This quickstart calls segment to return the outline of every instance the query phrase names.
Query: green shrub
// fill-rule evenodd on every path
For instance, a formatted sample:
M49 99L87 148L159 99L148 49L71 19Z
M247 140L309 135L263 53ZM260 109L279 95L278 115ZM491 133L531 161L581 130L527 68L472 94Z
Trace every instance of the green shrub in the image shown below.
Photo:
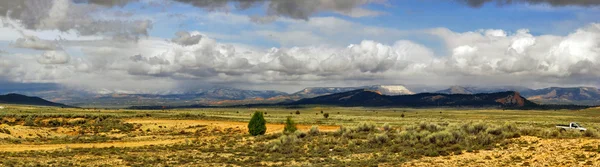
M441 147L449 146L457 143L453 134L447 131L441 131L439 132L435 132L429 135L425 138L425 141L429 142L429 144L434 144Z
M319 131L318 126L314 125L310 128L309 133L309 134L314 136L319 135Z
M524 128L520 128L519 130L519 134L523 136L539 136L539 133L543 130L541 130L537 128L526 127Z
M370 123L360 123L358 127L357 126L355 130L359 132L368 132L376 130L376 126L374 124Z
M501 128L496 128L494 129L489 129L488 128L487 133L490 134L498 136L503 134L503 132Z
M267 145L269 151L276 152L285 153L289 153L293 152L294 148L294 144L300 142L300 138L299 140L296 135L283 135L278 138L278 139L271 142Z
M57 127L62 126L62 122L57 119L53 119L48 121L48 126L55 127Z
M389 140L389 138L387 134L383 133L381 134L377 134L371 137L370 136L369 142L376 144L383 144L388 142Z
M35 118L33 116L29 115L25 120L24 122L24 126L35 126L35 122L34 124Z
M587 137L591 137L594 138L598 137L598 134L596 130L591 129L587 129L584 133L583 136Z
M550 138L556 138L560 136L560 133L558 129L548 129L541 132L541 137Z
M388 131L391 130L391 125L390 127L389 123L385 123L382 127L384 131Z
M300 114L300 111L298 110L294 113L298 115Z
M323 117L327 119L329 117L329 113L325 113L324 112Z
M285 134L289 134L294 133L297 129L296 125L292 119L290 118L292 117L287 117L284 128L283 133Z
M349 130L343 126L339 126L341 127L333 133L335 134L333 135L340 136L347 132Z
M421 122L423 123L420 123L418 127L419 131L421 131L425 130L431 132L436 132L442 130L442 128L435 124L431 123L427 123Z
M470 123L462 125L462 129L466 132L470 134L476 135L477 134L482 133L480 132L485 132L488 128L489 127L485 124L483 123L471 124L473 123Z
M474 137L469 138L469 144L471 144L473 146L480 146L480 147L492 145L495 140L495 138L489 134L484 133L480 133L482 134L479 134Z
M307 136L308 135L304 132L297 130L299 131L295 131L294 134L297 138L303 138Z
M249 133L254 136L262 135L266 133L267 128L266 127L266 120L265 120L263 115L262 112L260 112L256 111L253 115L248 125Z
M398 134L398 138L403 141L409 141L416 140L417 138L415 133L413 132L415 131L403 131Z

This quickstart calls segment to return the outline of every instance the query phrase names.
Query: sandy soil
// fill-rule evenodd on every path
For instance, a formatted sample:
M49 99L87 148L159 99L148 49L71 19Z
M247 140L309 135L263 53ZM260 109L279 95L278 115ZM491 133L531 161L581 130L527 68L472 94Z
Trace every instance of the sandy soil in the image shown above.
M459 155L440 157L427 157L412 161L404 164L404 166L600 166L600 154L592 152L586 152L582 147L588 145L596 146L600 143L600 139L587 139L583 138L575 139L541 139L534 137L525 136L517 139L505 149L499 148L487 151L481 151L477 153L466 153Z

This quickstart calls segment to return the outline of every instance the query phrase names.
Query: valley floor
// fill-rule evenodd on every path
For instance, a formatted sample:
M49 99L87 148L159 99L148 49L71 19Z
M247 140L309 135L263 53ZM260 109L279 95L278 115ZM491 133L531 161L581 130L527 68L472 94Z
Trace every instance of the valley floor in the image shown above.
M0 111L0 166L100 166L104 165L119 166L286 166L531 166L599 166L600 120L600 109L547 111L527 111L509 110L372 108L309 107L292 109L278 108L236 108L160 110L63 109L59 108L8 105ZM247 122L255 111L266 112L267 134L256 137L248 135ZM588 128L589 132L559 132L553 124L564 124L572 121L578 122ZM298 132L291 134L282 134L284 127L283 122L288 116L297 122ZM329 118L324 117L324 113L331 114Z

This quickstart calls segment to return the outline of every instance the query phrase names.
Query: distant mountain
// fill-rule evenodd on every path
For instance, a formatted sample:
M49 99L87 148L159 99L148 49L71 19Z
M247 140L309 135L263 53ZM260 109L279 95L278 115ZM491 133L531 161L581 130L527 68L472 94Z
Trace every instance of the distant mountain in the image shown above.
M437 91L434 93L457 94L468 94L487 93L509 91L515 91L520 92L521 95L531 101L536 102L542 104L564 104L587 105L600 105L600 92L597 88L589 87L554 87L539 89L532 89L521 87L497 87L485 88L479 87L457 86L453 86L443 90Z
M234 101L252 99L256 101L261 101L264 99L288 94L284 92L267 90L266 91L258 90L245 90L233 88L216 88L202 89L196 91L184 92L172 92L175 94L139 94L116 91L99 91L106 93L101 93L89 91L75 90L61 90L30 92L22 92L24 94L42 97L54 101L76 106L99 107L121 107L134 106L157 105L161 106L178 105L188 105L211 104L226 101Z
M7 94L5 95L0 95L0 104L15 104L30 105L45 106L66 107L72 107L70 106L58 103L51 102L38 97L33 97L17 94Z
M320 96L325 95L350 91L361 89L364 89L379 92L385 95L398 95L415 94L402 85L370 85L372 86L350 87L314 87L306 88L291 95L293 96L295 95L303 98Z
M486 93L503 92L508 91L512 91L523 92L529 91L533 90L525 87L510 86L494 87L482 87L462 86L451 86L450 88L434 92L434 93L455 94L471 94Z
M409 95L401 95L393 96L383 95L375 91L363 90L356 90L347 92L339 93L311 98L304 99L289 103L284 103L288 105L326 105L349 106L369 106L374 107L385 106L408 107L492 107L515 108L523 108L536 106L538 105L524 98L517 92L512 91L493 93L469 94L454 94L432 93L424 93Z
M359 89L361 88L353 87L308 87L310 88L306 88L298 92L291 94L291 96L297 96L300 98L310 97L314 97L318 96L331 94L345 92Z
M523 91L522 94L530 100L533 101L546 104L567 104L590 105L600 105L600 92L597 88L589 87L571 87L567 88L555 87L548 88L540 89L528 91Z
M283 95L287 95L287 93L278 91L266 90L262 91L252 90L245 90L233 88L214 88L208 90L202 91L196 94L197 95L202 97L203 98L211 99L234 100L240 100L254 98L269 98L278 96Z
M115 107L138 106L154 105L159 106L191 106L195 105L218 106L254 104L272 104L284 102L292 102L302 99L358 90L367 90L384 95L411 95L415 92L402 85L373 85L371 86L349 87L310 87L294 93L289 94L284 92L265 90L246 90L233 88L221 87L184 92L180 91L166 92L166 94L136 94L119 91L112 91L106 90L100 92L110 92L108 93L101 93L82 90L51 90L22 92L13 92L30 96L36 96L56 102L75 106L98 107ZM554 87L536 90L523 87L507 86L499 87L452 86L451 88L433 92L441 94L471 94L488 93L512 91L520 92L521 95L529 100L542 104L566 104L589 105L600 105L600 92L597 88L585 87L564 88Z

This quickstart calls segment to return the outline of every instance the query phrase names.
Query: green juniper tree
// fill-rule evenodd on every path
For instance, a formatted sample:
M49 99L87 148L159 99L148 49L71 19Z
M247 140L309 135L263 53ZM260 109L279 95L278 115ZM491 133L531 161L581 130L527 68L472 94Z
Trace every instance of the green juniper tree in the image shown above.
M265 120L262 112L260 112L256 111L253 115L248 125L249 133L254 136L261 135L265 134L265 133L267 129L266 124L266 120Z

